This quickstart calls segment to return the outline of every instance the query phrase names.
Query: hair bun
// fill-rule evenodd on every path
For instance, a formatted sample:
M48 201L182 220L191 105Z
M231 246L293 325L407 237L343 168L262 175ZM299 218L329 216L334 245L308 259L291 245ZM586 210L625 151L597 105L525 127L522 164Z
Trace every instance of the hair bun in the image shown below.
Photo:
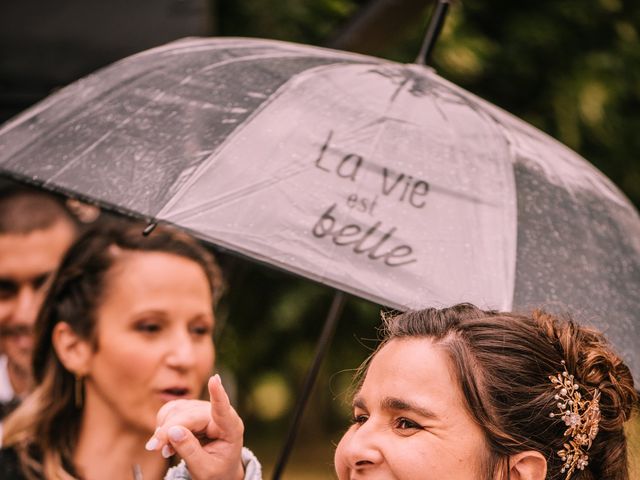
M596 387L601 391L600 404L602 416L601 423L602 428L610 430L620 429L624 423L630 418L634 407L638 405L638 394L634 387L634 381L629 369L619 356L615 353L603 334L598 331L588 327L581 326L571 320L563 320L542 311L536 311L533 315L534 320L551 342L557 344L570 372L575 374L580 384L592 392Z
M602 413L603 427L613 429L620 428L631 416L633 408L637 405L638 396L634 386L633 378L629 369L619 356L615 354L604 340L601 334L596 334L603 340L598 342L590 343L581 348L577 365L577 373L585 385L596 387L601 391L600 405Z

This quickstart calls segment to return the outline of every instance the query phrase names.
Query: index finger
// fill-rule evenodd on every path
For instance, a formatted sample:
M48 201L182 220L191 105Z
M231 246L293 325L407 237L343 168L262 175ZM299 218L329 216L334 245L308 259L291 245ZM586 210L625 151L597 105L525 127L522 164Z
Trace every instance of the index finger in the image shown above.
M212 423L211 427L215 429L219 437L228 439L242 436L244 427L240 418L232 407L228 396L221 382L220 376L217 374L209 379L208 387L210 398Z

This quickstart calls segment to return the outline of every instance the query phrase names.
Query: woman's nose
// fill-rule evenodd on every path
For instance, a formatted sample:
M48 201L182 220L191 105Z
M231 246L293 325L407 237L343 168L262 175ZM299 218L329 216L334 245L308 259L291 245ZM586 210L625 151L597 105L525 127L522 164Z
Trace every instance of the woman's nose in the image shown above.
M169 350L167 357L167 363L174 368L189 368L195 365L196 359L196 355L194 342L188 332L186 333L176 333L172 336L168 346Z
M348 431L339 443L336 453L336 463L344 463L351 470L358 470L372 468L382 463L384 457L383 452L383 447L379 433L375 431L376 430L370 420L361 425L355 425Z

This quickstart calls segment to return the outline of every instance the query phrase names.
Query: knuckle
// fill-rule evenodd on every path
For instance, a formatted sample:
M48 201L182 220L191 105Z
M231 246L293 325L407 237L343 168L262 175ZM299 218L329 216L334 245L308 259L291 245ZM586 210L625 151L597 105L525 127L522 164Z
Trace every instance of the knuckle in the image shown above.
M164 404L159 410L157 416L160 417L161 415L166 416L175 406L176 402L180 401L178 400L173 400Z

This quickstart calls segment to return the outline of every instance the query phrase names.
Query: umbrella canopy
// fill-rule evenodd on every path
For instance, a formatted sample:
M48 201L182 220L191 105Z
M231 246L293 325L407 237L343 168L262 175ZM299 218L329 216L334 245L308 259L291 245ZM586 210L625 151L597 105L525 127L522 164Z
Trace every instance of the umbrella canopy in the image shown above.
M609 180L578 155L531 126L437 76L431 69L336 51L267 40L222 38L183 40L127 58L60 91L0 128L0 172L139 216L175 224L212 243L388 306L404 309L469 301L486 308L515 309L539 305L578 312L578 317L606 331L639 379L640 309L640 219L636 210Z

